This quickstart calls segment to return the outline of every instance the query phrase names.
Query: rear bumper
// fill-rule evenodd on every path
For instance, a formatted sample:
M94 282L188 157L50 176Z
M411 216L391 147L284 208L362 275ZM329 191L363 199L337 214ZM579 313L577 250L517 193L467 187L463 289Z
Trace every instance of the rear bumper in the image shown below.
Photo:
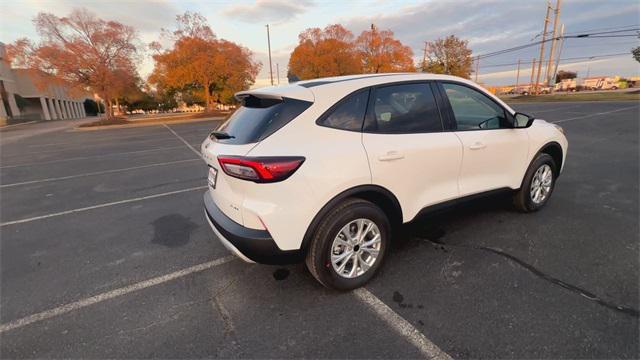
M214 202L208 191L204 195L204 199L205 215L212 229L225 247L237 256L246 261L267 264L280 265L297 263L303 260L304 252L301 250L296 250L286 251L280 250L267 230L258 230L245 227L235 222L224 214L217 206Z

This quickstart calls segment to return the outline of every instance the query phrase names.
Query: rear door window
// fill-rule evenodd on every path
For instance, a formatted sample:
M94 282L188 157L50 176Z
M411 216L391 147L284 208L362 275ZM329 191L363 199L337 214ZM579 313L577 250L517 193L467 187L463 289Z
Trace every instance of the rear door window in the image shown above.
M373 98L369 105L365 127L365 132L386 133L418 133L439 132L443 130L440 114L430 84L426 83L409 83L382 87L376 89Z
M226 133L232 137L229 138L215 140L226 144L246 144L258 142L269 136L284 126L311 106L311 102L288 98L278 99L263 99L253 96L249 96L243 99L243 105L234 112L227 121L220 126L217 131Z
M339 129L353 131L361 131L366 110L369 94L369 89L365 90L362 90L348 96L342 100L327 114L318 120L317 124L323 126Z

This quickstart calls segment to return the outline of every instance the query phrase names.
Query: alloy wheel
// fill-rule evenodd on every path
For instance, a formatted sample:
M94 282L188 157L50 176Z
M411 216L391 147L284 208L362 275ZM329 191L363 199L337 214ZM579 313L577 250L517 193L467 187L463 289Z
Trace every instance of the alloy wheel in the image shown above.
M553 174L551 168L548 164L544 164L536 170L531 182L530 193L531 200L537 205L543 203L547 198L551 190L553 179Z
M365 273L373 266L377 259L381 246L381 234L377 225L372 220L361 218L352 221L342 227L334 239L331 246L331 264L336 273L340 276L346 278L353 278L361 276Z

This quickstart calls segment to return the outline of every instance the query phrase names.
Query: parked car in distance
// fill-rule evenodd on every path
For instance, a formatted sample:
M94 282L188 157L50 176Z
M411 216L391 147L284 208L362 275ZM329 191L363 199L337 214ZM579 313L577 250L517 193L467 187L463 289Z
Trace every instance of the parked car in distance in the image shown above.
M560 127L515 111L496 97L472 82L452 75L412 74L379 74L339 77L302 81L291 85L251 90L235 94L243 105L202 143L201 152L208 165L208 190L204 195L205 214L215 234L228 249L246 261L270 264L284 264L304 261L315 278L325 286L345 290L362 286L377 272L388 252L394 230L436 205L449 204L481 194L502 190L512 192L516 208L524 212L537 211L547 204L563 167L567 151L567 141Z

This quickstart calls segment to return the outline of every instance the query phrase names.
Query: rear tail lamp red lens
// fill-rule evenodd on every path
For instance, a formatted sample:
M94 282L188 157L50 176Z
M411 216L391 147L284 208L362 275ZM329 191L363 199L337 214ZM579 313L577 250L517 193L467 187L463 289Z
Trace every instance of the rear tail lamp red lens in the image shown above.
M305 159L304 157L254 157L224 156L218 156L218 161L223 171L228 175L237 178L252 181L259 183L268 183L281 181L286 179L292 175L301 165Z

